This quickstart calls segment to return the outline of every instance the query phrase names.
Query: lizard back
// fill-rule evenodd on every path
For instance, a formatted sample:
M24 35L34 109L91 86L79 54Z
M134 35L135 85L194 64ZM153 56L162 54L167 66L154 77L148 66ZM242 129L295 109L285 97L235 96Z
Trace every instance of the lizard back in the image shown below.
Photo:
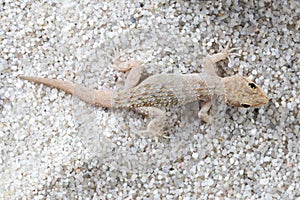
M131 89L118 92L113 98L114 106L119 107L169 107L183 104L199 100L208 100L215 94L217 90L220 86L216 84L218 81L219 77L203 78L207 75L199 74L190 74L186 75L174 74L158 74L160 75L155 75L148 78L135 87Z

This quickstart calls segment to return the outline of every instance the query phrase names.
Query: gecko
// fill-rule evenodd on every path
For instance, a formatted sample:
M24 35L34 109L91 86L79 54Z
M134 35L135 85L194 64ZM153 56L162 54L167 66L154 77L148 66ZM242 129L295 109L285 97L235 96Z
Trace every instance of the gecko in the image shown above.
M119 70L128 73L123 90L117 91L92 89L81 85L66 81L55 79L45 78L41 78L30 76L18 76L22 79L42 84L62 90L73 95L89 104L106 108L132 108L151 119L144 131L156 134L160 134L163 128L166 117L166 113L164 108L175 106L181 106L187 103L200 100L203 102L201 108L198 113L199 118L205 122L211 123L212 117L208 113L212 105L212 99L215 97L221 97L228 105L236 107L260 107L268 103L269 99L265 92L256 84L244 76L234 75L226 77L221 77L217 75L215 65L220 61L227 59L230 55L234 55L233 51L238 48L229 48L229 43L218 53L205 56L202 61L203 70L201 73L183 74L174 74L170 73L153 75L139 83L142 71L141 63L134 61L129 62L125 65L116 68Z

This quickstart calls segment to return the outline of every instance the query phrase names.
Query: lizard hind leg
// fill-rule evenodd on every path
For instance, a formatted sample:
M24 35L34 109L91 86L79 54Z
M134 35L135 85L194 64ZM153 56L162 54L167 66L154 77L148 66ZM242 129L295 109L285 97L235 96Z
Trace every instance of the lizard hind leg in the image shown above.
M140 133L151 133L152 135L159 136L163 136L163 131L166 119L166 112L158 108L152 107L140 107L135 109L138 112L151 118L151 120L147 126L147 129L138 131Z
M122 72L128 72L127 77L125 83L125 89L129 89L134 87L139 83L142 72L142 68L140 62L138 61L125 61L127 62L122 62L114 63L113 68L118 70Z
M129 89L134 87L139 83L142 72L142 70L141 63L138 61L121 61L120 56L117 49L117 52L115 52L116 56L116 58L112 58L113 60L112 68L119 71L124 72L128 72L128 74L125 83L125 89Z
M209 124L212 122L212 118L208 113L208 112L210 109L212 105L212 101L210 100L205 102L201 105L201 108L199 112L198 113L198 117L203 121Z

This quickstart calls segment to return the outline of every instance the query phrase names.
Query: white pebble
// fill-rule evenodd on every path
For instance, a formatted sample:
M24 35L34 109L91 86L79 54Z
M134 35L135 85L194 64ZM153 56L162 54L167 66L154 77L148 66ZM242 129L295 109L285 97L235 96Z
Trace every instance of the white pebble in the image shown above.
M44 23L44 19L42 18L38 18L36 22L38 23L36 24L43 25Z
M267 185L269 183L269 179L265 178L261 179L260 180L260 184L265 185Z
M11 70L16 71L18 68L18 66L14 65L12 65L11 68Z
M199 157L199 154L197 153L193 153L192 156L195 160L196 159Z

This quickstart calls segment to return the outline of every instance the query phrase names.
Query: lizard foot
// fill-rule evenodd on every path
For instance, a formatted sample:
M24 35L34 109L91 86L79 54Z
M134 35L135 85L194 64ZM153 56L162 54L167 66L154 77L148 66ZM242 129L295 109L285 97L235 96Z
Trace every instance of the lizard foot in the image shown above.
M114 56L109 56L112 60L113 61L112 68L119 71L123 72L127 72L133 68L136 67L141 67L141 63L138 61L122 61L121 58L120 54L118 49L115 49L114 52Z
M140 62L138 61L121 61L121 57L118 49L117 48L114 52L115 56L108 56L113 60L113 64L111 66L112 68L121 72L127 72L127 79L126 77L124 88L127 89L135 87L138 83L139 83L142 72L142 67Z
M136 67L141 67L141 63L138 61L120 61L119 59L115 61L114 60L112 67L113 69L123 72L127 72L133 68Z
M211 124L212 122L212 116L208 115L207 113L203 113L199 112L198 115L199 118L203 121L208 124Z
M145 137L154 138L156 142L160 139L170 139L173 137L169 135L168 131L165 131L161 129L155 129L157 130L151 129L147 129L149 128L142 130L133 129L132 132L140 136Z
M225 49L222 45L220 45L221 51L221 52L229 61L230 62L231 62L230 55L240 56L240 54L233 52L235 51L239 49L240 48L229 48L229 47L231 43L231 41L229 41L226 45Z
M198 113L198 117L203 121L209 124L211 124L212 120L212 118L208 113L208 112L210 109L212 105L212 102L210 101L206 101L208 102L204 102L201 106L201 108L199 112Z

